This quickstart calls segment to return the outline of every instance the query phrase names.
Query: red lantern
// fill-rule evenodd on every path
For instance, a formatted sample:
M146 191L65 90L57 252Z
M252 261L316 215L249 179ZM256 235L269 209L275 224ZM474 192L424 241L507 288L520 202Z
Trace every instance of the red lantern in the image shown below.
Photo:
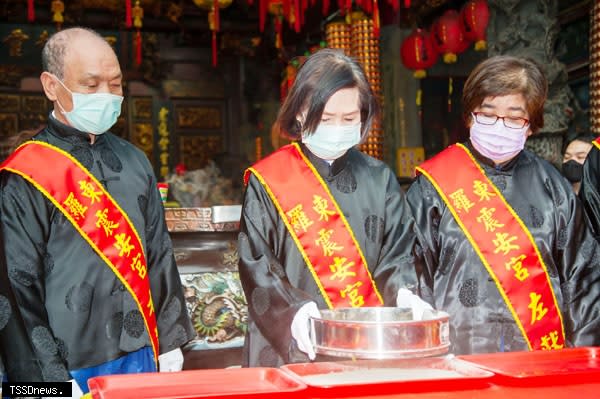
M445 63L452 63L456 62L458 54L465 50L468 46L466 46L462 32L460 17L457 11L453 10L448 10L432 25L431 32L433 44L438 53L443 54L443 59Z
M422 78L426 76L426 71L424 70L431 67L437 62L438 54L435 50L429 34L424 30L420 29L416 29L402 42L400 51L403 64L408 68L414 70L414 76L417 78Z
M489 8L486 0L469 0L463 7L461 11L461 27L464 33L466 39L470 42L476 42L474 47L476 51L485 50L487 47L486 40L486 31L489 20Z

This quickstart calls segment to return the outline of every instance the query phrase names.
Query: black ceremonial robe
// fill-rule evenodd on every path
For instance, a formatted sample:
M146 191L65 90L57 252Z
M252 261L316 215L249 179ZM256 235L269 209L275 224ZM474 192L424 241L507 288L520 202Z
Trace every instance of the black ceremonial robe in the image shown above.
M248 330L245 341L243 365L248 366L277 366L288 363L309 361L307 357L297 349L295 342L292 338L290 328L294 315L301 306L309 301L315 301L320 309L327 309L326 304L294 241L288 232L268 194L255 176L251 174L245 195L240 229L239 250L239 270L249 309ZM397 273L416 275L411 262L403 256L406 249L411 248L414 237L411 226L411 220L403 193L393 172L383 163L355 149L350 150L331 165L311 154L305 147L300 146L322 177L348 221L364 255L372 276L387 306L395 306ZM307 190L302 181L297 181L297 190Z
M600 250L584 221L583 209L570 184L555 167L525 149L502 167L494 167L492 162L476 153L471 146L467 145L487 175L520 217L531 233L547 267L554 293L563 316L567 344L577 346L600 345ZM451 353L464 354L527 350L527 344L493 280L443 201L425 176L420 175L407 191L407 200L413 213L420 243L416 263L419 276L419 289L422 297L437 309L447 311L450 315ZM447 165L460 174L461 165Z
M579 195L584 205L585 211L588 217L589 224L596 239L600 241L600 150L594 145L591 149L586 158L583 168L583 175Z
M142 317L133 298L110 269L56 207L28 182L16 174L4 172L0 175L2 252L4 256L0 257L0 342L1 354L9 381L64 381L72 378L69 371L95 366L149 346L150 342ZM164 218L164 211L151 166L144 154L130 143L108 132L98 137L92 146L87 135L61 123L51 115L46 129L34 138L65 150L82 163L104 186L128 216L138 232L145 251L159 337L159 352L164 353L179 347L195 336L187 313L181 284Z

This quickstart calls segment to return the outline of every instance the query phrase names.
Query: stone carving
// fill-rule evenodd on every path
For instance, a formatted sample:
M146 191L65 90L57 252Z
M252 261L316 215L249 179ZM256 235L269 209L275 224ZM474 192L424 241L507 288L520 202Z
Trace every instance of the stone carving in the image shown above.
M563 136L568 129L575 110L579 108L572 92L568 85L568 77L565 65L558 60L555 51L555 45L559 29L559 22L557 16L558 0L541 0L529 1L507 0L489 0L491 16L487 34L489 55L506 54L531 58L538 62L543 67L549 82L549 95L545 107L545 125L537 135L530 137L527 143L527 147L545 159L557 165L562 161L561 149Z

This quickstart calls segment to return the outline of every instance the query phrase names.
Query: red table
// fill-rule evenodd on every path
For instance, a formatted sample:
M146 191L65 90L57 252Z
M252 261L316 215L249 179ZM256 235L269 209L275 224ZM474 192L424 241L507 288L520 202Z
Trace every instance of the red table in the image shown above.
M335 398L380 399L390 398L407 399L583 399L600 398L600 348L588 347L549 352L545 351L502 353L464 356L452 360L457 364L475 369L479 372L462 378L436 379L382 383L343 384L331 386L314 385L310 380L303 380L302 376L312 374L301 370L326 369L325 364L309 363L280 368L262 368L191 370L178 373L159 373L109 376L90 379L89 384L94 399L159 399L220 398L224 399L291 398L306 399L310 398L323 399ZM431 362L434 366L442 358L432 358ZM366 364L359 361L359 368ZM330 363L336 367L340 363Z

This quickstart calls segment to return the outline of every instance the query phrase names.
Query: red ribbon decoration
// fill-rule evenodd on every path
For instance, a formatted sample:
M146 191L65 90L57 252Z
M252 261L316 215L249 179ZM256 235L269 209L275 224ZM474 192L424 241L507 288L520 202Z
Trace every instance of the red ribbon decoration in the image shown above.
M217 38L216 31L213 30L212 35L212 66L215 67L217 66Z
M27 18L29 22L34 22L35 18L35 11L34 0L28 0L28 11Z
M136 34L135 47L136 45L136 55L135 60L137 66L141 65L142 55L142 39L140 31L138 30Z
M132 26L132 11L131 0L125 0L126 9L125 10L126 13L125 18L125 24L127 28L131 28Z

